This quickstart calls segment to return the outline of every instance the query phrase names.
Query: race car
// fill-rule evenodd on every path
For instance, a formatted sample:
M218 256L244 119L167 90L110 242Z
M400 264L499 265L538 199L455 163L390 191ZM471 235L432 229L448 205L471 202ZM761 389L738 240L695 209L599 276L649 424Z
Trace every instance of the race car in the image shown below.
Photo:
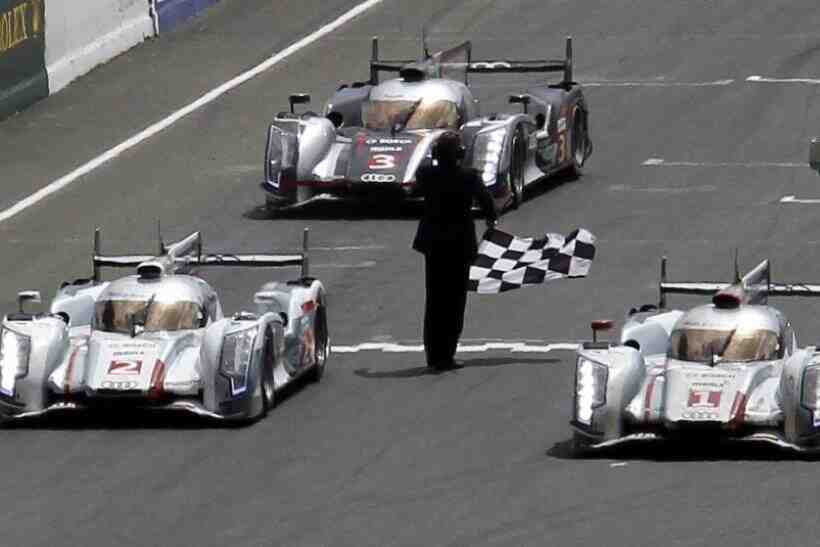
M799 348L792 325L782 313L766 303L769 296L820 296L820 285L770 283L768 261L764 261L742 278L736 274L734 283L667 282L665 257L662 261L659 306L647 305L632 310L622 329L618 343L586 343L577 352L572 425L574 450L580 454L626 442L662 439L686 439L707 442L759 441L798 451L816 450L820 441L820 350L814 346ZM665 309L666 294L713 295L712 302L686 311ZM593 330L611 327L611 322L593 322Z
M338 196L388 194L403 198L418 197L415 178L418 167L431 159L431 148L444 130L456 130L462 135L466 150L464 165L477 169L493 194L498 208L517 207L523 199L525 186L562 170L578 176L592 151L588 128L589 113L580 85L573 81L572 38L567 38L564 60L515 61L507 60L472 61L470 41L430 56L425 45L421 61L380 61L377 38L373 40L369 81L340 86L328 102L322 116L309 111L297 116L294 105L310 102L309 94L290 95L290 111L278 114L268 129L262 187L268 209L274 212L286 207L304 203L318 195ZM482 114L469 85L468 75L555 72L564 74L560 83L536 86L521 94L510 95L509 102L521 104L522 112ZM398 78L380 82L380 72L398 73Z
M107 408L180 410L219 420L246 422L263 417L274 404L277 391L303 375L317 381L322 377L329 351L326 292L321 282L308 276L307 232L302 252L265 254L204 254L199 232L167 246L160 241L159 255L104 256L100 252L100 230L95 233L92 277L62 284L46 313L27 313L24 308L27 302L41 300L36 290L19 293L20 311L5 316L0 327L0 421L7 422L59 410ZM200 268L217 267L302 267L302 275L294 281L266 283L254 296L256 310L225 316L216 291L196 273ZM137 273L111 281L101 281L101 268L135 268Z

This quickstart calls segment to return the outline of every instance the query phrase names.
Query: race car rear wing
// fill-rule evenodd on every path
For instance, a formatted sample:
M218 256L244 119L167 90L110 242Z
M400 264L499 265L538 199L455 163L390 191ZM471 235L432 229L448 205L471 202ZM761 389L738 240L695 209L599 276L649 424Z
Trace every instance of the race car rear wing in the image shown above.
M422 65L429 64L440 68L463 71L465 76L470 73L485 74L563 72L562 84L567 84L573 82L573 60L572 37L568 35L566 42L564 59L552 60L471 60L471 53L472 47L470 42L466 42L452 49L432 56L427 53L426 40L424 45L425 59L421 61L413 60L383 60L379 58L379 46L378 37L373 37L370 66L370 85L377 85L379 81L379 72L386 72L398 73L410 65L418 64ZM450 51L466 51L466 62L453 62L446 60Z
M302 251L285 251L269 253L238 254L234 253L204 253L202 247L202 238L200 232L194 232L182 240L166 245L159 236L159 255L103 255L101 251L101 230L97 228L94 234L94 251L92 259L93 279L95 283L100 281L102 268L136 268L139 276L156 277L168 273L186 274L196 267L217 266L240 267L262 267L266 268L300 266L302 279L309 277L309 229L303 230Z
M666 294L704 295L709 296L728 289L735 288L743 294L747 303L754 304L765 304L767 296L787 296L820 297L820 284L802 283L785 284L779 283L772 283L770 279L770 264L768 260L763 261L742 277L739 274L736 261L735 266L735 283L715 282L669 282L667 276L667 258L663 256L661 262L659 290L659 308L666 309Z

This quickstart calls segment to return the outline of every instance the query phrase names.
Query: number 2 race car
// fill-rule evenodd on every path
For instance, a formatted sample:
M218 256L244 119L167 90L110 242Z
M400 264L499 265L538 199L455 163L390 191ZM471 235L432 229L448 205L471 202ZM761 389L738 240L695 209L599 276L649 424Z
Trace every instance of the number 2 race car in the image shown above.
M420 62L379 60L378 41L374 38L369 81L341 86L327 104L323 116L310 112L296 116L293 105L310 102L307 94L290 95L290 112L277 115L268 131L262 188L269 211L304 202L321 193L338 195L388 193L400 197L416 197L415 174L421 162L428 161L433 144L445 130L461 131L466 149L465 164L478 170L494 195L497 207L516 206L521 202L525 186L557 171L568 170L578 176L593 148L588 133L589 114L580 85L572 81L572 41L567 38L565 59L532 61L472 61L470 42L430 56L426 50ZM509 96L510 103L520 103L524 112L483 114L467 83L469 74L537 73L562 71L564 79L555 85L538 85L525 93ZM382 71L398 73L399 77L380 83L379 76Z
M261 417L272 407L276 391L304 374L317 381L322 375L329 350L325 290L321 282L307 276L307 231L302 252L275 254L203 254L199 232L167 246L161 243L158 256L101 256L99 230L95 233L94 277L62 284L47 313L33 314L24 312L25 301L40 301L36 291L20 292L20 312L6 315L0 328L0 421L36 416L55 410L101 407L126 408L178 409L213 418L244 421ZM192 268L209 267L265 267L302 266L302 276L291 282L270 282L255 294L256 310L225 317L216 291L200 278L192 275ZM108 282L100 282L100 269L105 267L136 268L136 274Z
M586 344L577 354L573 420L574 444L578 453L627 441L680 438L709 442L727 440L765 442L800 451L817 448L820 440L820 351L814 345L799 350L792 326L783 314L767 304L767 296L820 296L820 285L787 285L770 283L768 260L734 283L674 283L666 281L666 259L662 262L660 307L648 306L632 311L622 330L619 344ZM684 311L663 309L666 293L713 295L712 303Z

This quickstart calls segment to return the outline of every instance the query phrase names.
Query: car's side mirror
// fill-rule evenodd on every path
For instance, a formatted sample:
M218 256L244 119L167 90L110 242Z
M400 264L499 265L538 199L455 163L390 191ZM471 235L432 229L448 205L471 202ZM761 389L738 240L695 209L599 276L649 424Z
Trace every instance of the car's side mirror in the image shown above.
M810 143L809 156L809 163L812 169L816 170L820 175L820 138L816 138L818 137L812 139Z
M295 104L306 104L310 102L311 98L309 94L301 93L296 94L289 95L290 111L291 113L295 113Z
M27 302L37 303L41 303L41 295L39 291L33 290L26 290L18 293L18 304L20 313L25 313L24 307Z
M514 104L522 104L524 113L528 113L528 106L531 100L531 98L527 95L510 95L508 99L509 103Z

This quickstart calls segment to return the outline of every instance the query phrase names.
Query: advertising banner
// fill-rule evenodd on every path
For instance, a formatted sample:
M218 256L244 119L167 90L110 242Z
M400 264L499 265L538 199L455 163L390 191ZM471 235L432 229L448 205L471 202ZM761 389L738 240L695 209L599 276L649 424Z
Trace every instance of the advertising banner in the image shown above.
M0 0L0 120L47 96L49 92L44 56L45 44L45 21L44 0Z

